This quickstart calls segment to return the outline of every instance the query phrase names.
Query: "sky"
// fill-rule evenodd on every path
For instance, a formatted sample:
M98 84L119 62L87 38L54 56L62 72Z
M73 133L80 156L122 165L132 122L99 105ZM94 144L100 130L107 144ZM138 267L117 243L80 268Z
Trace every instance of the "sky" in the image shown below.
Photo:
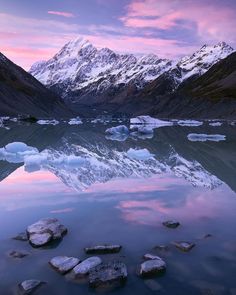
M28 0L0 0L0 51L13 61L27 70L36 61L49 59L67 42L78 37L83 37L99 48L107 47L118 52L153 53L165 58L175 59L186 54L190 54L205 44L214 44L223 41L236 48L236 0L230 0L109 0L42 0L38 1Z

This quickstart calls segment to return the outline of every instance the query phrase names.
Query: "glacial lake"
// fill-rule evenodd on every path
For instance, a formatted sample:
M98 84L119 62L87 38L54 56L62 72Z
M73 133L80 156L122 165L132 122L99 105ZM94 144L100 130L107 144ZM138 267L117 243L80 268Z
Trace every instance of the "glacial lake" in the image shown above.
M92 294L102 293L88 287L86 280L73 282L68 276L62 276L49 266L48 261L55 256L62 255L77 257L82 260L88 257L84 251L85 247L104 243L122 245L121 253L100 255L103 261L119 260L127 264L128 278L125 286L101 292L107 294L158 294L179 295L192 294L216 295L220 294L231 295L236 294L236 151L236 126L224 121L221 126L211 126L206 122L200 126L167 126L154 129L152 136L130 136L119 138L107 136L104 131L110 127L130 123L114 120L110 122L94 124L85 120L83 124L69 126L66 122L55 125L45 125L11 122L0 128L0 149L13 142L22 142L37 149L43 156L33 163L16 157L0 159L0 295L18 294L17 285L26 279L38 279L47 283L33 293L37 295ZM11 239L30 225L44 217L56 218L68 228L68 233L61 242L42 248L33 248L29 243ZM146 253L158 255L165 261L167 266L166 273L161 276L145 279L138 277L136 271ZM226 135L225 140L215 141L192 141L187 138L190 133L199 134L213 134ZM195 247L189 252L182 252L173 245L173 241L186 241L195 243ZM21 259L13 258L7 254L12 250L26 250L30 255ZM181 225L174 230L163 226L162 222L173 219L179 221ZM165 245L169 248L165 250L156 249L157 245ZM146 151L135 155L134 150ZM80 163L79 159L87 159Z

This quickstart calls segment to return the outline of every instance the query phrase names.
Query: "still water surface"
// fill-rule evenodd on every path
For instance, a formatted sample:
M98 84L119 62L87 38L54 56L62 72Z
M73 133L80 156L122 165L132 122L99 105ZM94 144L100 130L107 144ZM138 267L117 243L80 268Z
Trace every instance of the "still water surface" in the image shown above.
M76 256L82 259L86 258L83 247L104 243L122 244L123 248L119 254L101 256L104 261L117 259L125 262L128 269L128 280L124 287L109 292L116 294L167 294L171 295L200 294L236 294L236 232L236 127L225 123L220 127L212 127L207 124L197 127L164 127L156 129L152 138L132 137L119 141L106 138L105 129L121 123L115 122L107 125L86 123L78 126L69 126L65 124L54 126L43 126L11 123L9 130L0 128L0 148L11 142L21 141L48 155L48 159L36 167L28 167L22 163L14 163L4 160L0 161L0 295L16 294L16 287L19 282L28 279L39 279L48 283L34 293L55 295L96 294L88 286L86 282L75 283L55 272L47 263L51 258L58 255ZM61 243L42 249L34 249L26 242L15 241L11 238L24 230L27 226L44 217L56 217L70 230ZM136 269L145 253L152 253L160 256L167 262L167 271L164 276L148 280L139 279L136 274ZM218 142L192 142L187 139L188 133L226 134L226 140ZM146 149L154 156L148 159L141 160L128 157L126 152L130 149ZM89 164L81 167L74 163L57 163L55 159L72 157L77 156L90 159ZM181 252L170 243L181 240L186 240L197 244L188 254ZM9 258L7 254L11 250L29 250L31 255L22 259ZM169 219L177 219L182 225L174 230L163 227L162 222ZM154 250L154 246L161 245L169 245L169 251ZM213 235L207 239L203 237L208 234Z

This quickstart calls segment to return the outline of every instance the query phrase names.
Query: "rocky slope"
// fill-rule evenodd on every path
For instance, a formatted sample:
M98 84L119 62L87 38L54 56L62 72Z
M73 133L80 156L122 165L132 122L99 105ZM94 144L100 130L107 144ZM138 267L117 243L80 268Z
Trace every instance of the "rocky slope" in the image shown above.
M0 116L30 116L46 118L47 117L61 117L69 115L70 113L62 100L55 95L28 73L16 65L0 53Z
M36 63L30 68L30 73L49 88L54 90L63 97L65 101L69 104L73 103L73 108L79 108L83 105L98 105L113 109L117 104L120 105L127 102L128 98L136 95L143 91L146 85L150 85L151 82L160 79L160 86L164 93L170 93L177 89L179 85L191 77L197 77L203 74L213 65L233 52L233 48L223 42L213 46L204 46L192 55L183 58L179 61L173 61L159 58L153 54L138 57L132 54L118 54L107 48L98 49L86 40L81 39L77 39L67 43L51 60ZM166 77L168 77L168 83L166 83Z

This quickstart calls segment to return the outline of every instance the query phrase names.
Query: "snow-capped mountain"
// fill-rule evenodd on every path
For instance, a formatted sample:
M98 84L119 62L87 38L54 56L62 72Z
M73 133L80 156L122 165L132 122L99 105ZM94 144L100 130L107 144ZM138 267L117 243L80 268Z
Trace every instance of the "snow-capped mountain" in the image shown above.
M186 79L194 75L201 75L207 71L210 67L233 52L233 48L223 42L213 46L204 45L201 49L190 56L185 57L178 61L173 61L166 59L161 59L154 54L145 55L137 57L133 54L119 54L107 48L98 49L86 40L79 38L66 44L54 57L47 61L38 62L31 67L30 73L45 85L57 91L65 100L75 102L83 102L83 99L88 100L92 103L102 102L104 98L100 99L103 94L112 98L132 86L137 91L141 89L148 83L156 79L166 72L173 76L175 88Z

